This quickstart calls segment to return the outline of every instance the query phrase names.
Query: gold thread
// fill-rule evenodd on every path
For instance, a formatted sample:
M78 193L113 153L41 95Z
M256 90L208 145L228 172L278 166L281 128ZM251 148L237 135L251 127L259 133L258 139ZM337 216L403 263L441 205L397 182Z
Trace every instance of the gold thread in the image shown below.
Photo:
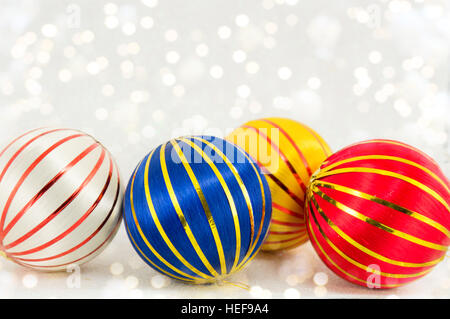
M377 253L360 244L354 240L333 223L327 216L320 207L317 202L314 196L312 196L311 199L314 205L319 213L333 230L350 244L355 247L367 254L384 262L399 266L406 267L425 267L435 265L441 261L444 258L442 257L429 262L421 263L417 263L403 262L391 259Z
M360 263L347 255L336 246L334 244L326 235L317 220L313 211L311 207L309 207L309 212L313 215L313 219L321 234L324 239L331 248L343 258L352 264L359 268L367 271L369 267ZM398 278L411 278L420 276L429 272L434 268L431 268L424 271L418 273L412 274L398 274L388 273L382 272L372 268L373 273L387 277ZM313 231L310 225L309 226L312 233Z
M332 189L361 198L374 202L393 209L398 211L413 218L423 222L432 227L440 231L448 237L450 237L450 231L440 224L432 219L425 216L419 213L393 203L387 201L377 197L345 186L339 185L333 183L322 181L315 181L313 184L316 186L320 186Z
M135 170L132 181L131 180L130 199L130 204L134 221L138 231L142 239L143 239L147 246L156 257L164 264L169 268L174 271L184 276L195 280L197 278L186 273L178 269L164 259L154 248L150 243L143 232L137 219L135 210L134 206L134 202L133 195L135 178L139 167L140 166L140 164L136 170ZM152 153L152 155L154 151L153 149Z
M226 284L231 285L237 287L241 289L248 290L250 290L250 286L248 284L237 282L232 282L224 280L222 282Z
M235 203L232 195L222 175L214 163L205 153L200 147L191 141L184 138L181 138L180 140L191 146L195 151L199 153L209 166L210 166L217 178L222 187L227 198L232 215L235 229L236 243L235 259L232 267L230 271L236 268L240 255L241 247L241 233L239 220Z
M338 174L347 173L352 173L356 172L377 174L391 177L399 179L411 184L419 188L428 194L433 197L443 205L444 205L447 210L450 211L450 208L447 202L436 192L430 188L423 184L413 179L403 175L396 173L384 170L371 168L359 167L351 167L349 168L337 169L322 173L318 173L317 179L320 179L324 177Z
M166 186L173 205L181 223L193 247L205 266L211 273L214 277L218 275L206 259L197 243L180 207L173 189L167 169L164 152L166 144L162 144L160 151L160 157L161 169ZM168 237L160 222L152 201L149 186L149 165L153 155L153 151L148 157L145 167L144 180L145 195L146 197L148 207L154 222L161 236L174 255L189 269L201 277L206 279L211 277L192 266L179 252Z
M257 254L252 255L261 236L262 230L264 225L266 209L266 201L264 187L260 174L260 173L257 167L254 163L252 159L248 156L246 152L242 152L243 156L244 155L251 165L258 179L260 187L262 199L262 213L261 220L257 236L254 242L253 241L253 246L250 248L247 260L244 258L238 266L236 270L237 271L245 267L248 263L252 261L253 259Z
M130 232L128 227L126 223L125 222L126 229L128 234L134 245L134 246L148 262L150 262L152 266L156 268L165 274L169 276L183 281L192 282L196 282L196 280L194 280L186 278L179 277L168 272L158 266L144 254L136 243L133 237Z
M249 130L253 130L257 135L260 139L266 140L267 144L270 144L271 148L286 165L292 176L296 182L298 189L304 194L303 190L301 186L307 187L308 183L308 179L304 180L301 175L281 149L279 144L277 144L272 140L272 136L266 135L265 133L261 132L261 128L256 127L251 125L248 122L244 128L244 129ZM272 124L268 123L272 128L279 130L279 128L274 127ZM282 133L282 135L290 142L288 143L292 145L287 137ZM302 165L305 170L306 170L306 166ZM307 171L305 175L308 175ZM307 162L308 166L309 168L309 164ZM275 175L276 172L272 174ZM301 185L299 182L300 179Z
M251 202L250 196L246 187L236 168L220 149L213 144L206 140L202 138L196 137L192 137L195 139L200 141L204 143L212 149L222 158L229 168L235 177L238 183L246 202L250 217L251 235L251 239L249 244L249 248L253 245L255 230L255 221L253 209ZM246 254L243 259L243 260L249 256L250 249L248 249Z
M449 187L433 172L429 169L413 161L393 156L381 155L370 155L364 156L353 157L345 160L339 161L323 168L321 172L326 172L338 166L348 163L363 160L388 160L395 161L410 165L420 169L425 172L433 178L446 189L447 192L450 192Z
M321 191L317 187L313 187L313 191L326 201L339 209L344 212L356 218L377 228L387 232L397 237L401 238L418 245L432 249L442 251L446 251L447 247L427 241L388 226L357 211L337 201Z
M375 139L373 140L360 142L357 144L362 144L381 143L390 144L400 146L406 148L415 152L419 153L434 163L435 163L436 166L438 166L434 160L428 155L425 153L409 145L399 142L389 140L385 140Z
M364 283L367 285L367 280L363 280L349 273L336 264L328 255L323 249L319 242L318 241L313 230L312 231L311 225L312 224L308 223L309 228L315 243L316 243L319 249L322 253L329 261L332 265L333 265L341 272L347 276L359 282ZM391 288L400 286L402 284L391 284L387 285L383 284L380 284L380 288L381 287Z
M184 154L176 141L172 140L170 142L173 146L175 150L180 158L183 165L185 169L188 174L200 200L209 224L215 241L218 252L219 257L221 266L221 274L224 276L227 272L223 247L221 241L216 225L209 207L205 197L202 191L199 183L195 175Z

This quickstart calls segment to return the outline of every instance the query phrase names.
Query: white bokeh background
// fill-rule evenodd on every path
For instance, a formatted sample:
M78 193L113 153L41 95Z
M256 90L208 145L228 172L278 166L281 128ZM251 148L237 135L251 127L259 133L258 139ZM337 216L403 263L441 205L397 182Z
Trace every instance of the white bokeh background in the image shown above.
M248 120L269 116L290 117L311 126L325 138L334 150L357 141L370 138L392 138L414 145L434 157L441 165L446 175L450 175L450 57L450 0L374 0L370 1L282 0L210 1L192 0L92 1L0 0L0 141L2 145L25 130L42 126L61 126L81 129L97 137L115 156L126 181L137 162L154 147L172 137L189 133L223 135ZM81 284L79 288L70 288L73 277L69 273L47 274L23 269L4 259L0 260L0 298L17 297L108 297L211 298L234 297L252 298L401 297L450 298L450 259L445 260L429 276L396 290L374 291L352 285L337 277L324 266L309 244L288 252L275 254L260 253L251 265L230 280L248 284L250 289L246 290L232 286L189 286L166 279L151 269L135 254L122 228L110 246L98 258L81 268Z

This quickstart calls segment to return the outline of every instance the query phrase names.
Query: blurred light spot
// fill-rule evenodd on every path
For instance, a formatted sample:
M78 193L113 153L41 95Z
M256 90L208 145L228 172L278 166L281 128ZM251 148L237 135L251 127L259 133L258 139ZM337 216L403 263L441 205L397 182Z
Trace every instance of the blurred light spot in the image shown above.
M151 8L156 7L158 4L158 0L142 0L142 3L147 6Z
M244 98L244 99L249 97L251 92L250 88L246 85L240 85L239 87L238 85L236 92L239 97Z
M271 35L275 34L278 30L278 27L276 23L272 22L268 22L265 26L265 29L267 33Z
M22 278L22 282L25 287L29 289L35 288L36 287L38 283L38 279L35 275L31 274L27 274Z
M371 51L369 55L369 61L374 64L377 64L381 62L382 58L382 56L380 52L376 51Z
M408 103L405 100L401 99L397 99L394 103L394 109L403 117L407 117L412 114L412 110Z
M218 65L213 65L210 69L210 74L214 79L218 79L222 78L224 72L222 67Z
M298 22L298 18L297 16L293 14L289 14L286 18L286 23L290 26L295 26Z
M115 91L113 86L110 84L106 84L102 86L102 90L101 91L104 96L111 96L113 95Z
M150 16L146 16L141 18L140 23L141 27L145 29L150 29L154 26L154 22L153 18L149 17Z
M233 58L234 62L239 63L241 63L245 61L247 57L246 53L245 52L241 50L238 50L233 52Z
M203 57L207 56L209 52L209 49L207 45L203 43L201 44L199 44L196 48L196 52L198 56Z
M67 69L61 69L58 74L60 81L65 83L70 81L72 77L72 73Z
M112 3L108 3L104 5L103 9L105 14L108 15L113 15L117 13L118 11L118 6L116 4Z
M122 27L122 31L125 35L129 36L134 34L136 31L136 27L134 23L127 22L129 23L125 23Z
M314 292L315 296L320 297L325 297L327 294L327 288L324 286L317 286L314 288Z
M122 274L124 270L124 266L120 263L118 262L114 262L110 267L110 271L112 275L117 276L121 275Z
M104 22L105 26L109 29L114 29L119 25L119 21L117 17L115 16L107 16L106 18L105 16Z
M46 25L42 26L41 31L44 36L50 38L52 38L56 36L58 32L58 30L56 26L52 24L44 24Z
M125 280L125 284L128 289L135 289L137 288L139 284L139 279L134 276L128 276Z
M108 111L104 108L98 108L95 113L96 118L101 121L103 121L107 119L108 117Z
M236 15L235 22L238 27L246 27L249 23L249 17L247 15L243 14Z
M175 51L169 51L166 55L166 61L171 64L175 64L179 61L180 57L180 55Z
M255 74L259 71L260 67L259 67L258 63L254 62L255 61L251 61L246 64L246 69L247 73L251 74Z
M151 280L151 284L153 288L160 289L166 286L167 284L167 280L164 276L158 275L154 275Z
M231 35L231 29L227 26L223 25L225 26L220 26L218 29L218 36L222 39L228 39Z
M177 41L178 35L177 31L173 29L170 29L165 32L165 37L166 41L171 42Z
M284 80L288 80L292 75L292 71L287 67L282 67L278 69L278 75L280 79Z
M180 85L175 85L173 88L173 94L177 97L181 97L185 95L185 90L184 86Z
M308 79L308 84L309 88L313 89L315 90L320 88L321 84L321 80L319 78L315 77L312 77Z
M319 286L325 286L328 282L328 276L327 274L322 272L319 272L315 274L313 278L314 283Z
M235 106L231 108L230 112L230 116L234 119L238 119L242 117L243 111L241 107Z
M301 297L300 293L297 289L293 288L289 288L285 290L283 294L285 298L290 299L297 299Z

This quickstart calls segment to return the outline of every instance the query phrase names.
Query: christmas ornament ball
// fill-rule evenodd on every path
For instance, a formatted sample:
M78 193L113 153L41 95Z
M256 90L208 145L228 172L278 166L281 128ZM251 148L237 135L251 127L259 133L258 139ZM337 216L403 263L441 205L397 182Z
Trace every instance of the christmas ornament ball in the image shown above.
M331 153L330 149L326 143L317 133L307 126L293 120L282 118L265 118L248 122L232 132L226 139L241 147L253 157L261 168L266 177L271 191L273 208L272 219L268 237L263 245L262 249L266 251L273 251L294 248L307 241L308 237L305 224L304 205L308 183L312 174Z
M39 128L26 133L15 139L0 152L0 252L9 259L21 265L39 270L50 271L62 270L71 265L81 265L100 253L113 238L121 220L121 205L122 193L118 169L110 154L100 143L90 136L77 130L58 128Z
M267 183L257 166L244 151L222 139L209 136L195 136L174 139L154 149L140 162L131 177L125 193L124 206L124 218L129 238L133 246L142 259L153 268L163 274L182 281L192 283L207 283L219 281L244 267L256 254L266 236L271 216L271 198Z
M449 182L438 166L430 157L418 150L404 143L388 140L372 140L352 145L334 154L323 163L318 172L314 174L308 189L307 202L307 226L312 244L320 257L330 269L343 278L353 283L371 288L391 288L400 286L424 276L432 270L434 266L444 259L450 242L450 201Z

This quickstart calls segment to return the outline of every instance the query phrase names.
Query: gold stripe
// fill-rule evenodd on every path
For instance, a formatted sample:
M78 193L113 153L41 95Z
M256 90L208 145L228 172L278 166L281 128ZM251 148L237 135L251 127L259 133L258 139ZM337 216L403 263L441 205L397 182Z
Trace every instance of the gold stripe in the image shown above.
M320 179L324 177L338 174L347 173L359 172L366 173L371 173L376 174L393 177L402 180L415 186L419 188L433 197L446 207L446 209L450 211L450 208L446 201L436 192L430 188L419 182L413 179L403 175L396 173L384 170L371 168L359 167L352 167L348 168L338 169L323 173L319 173L316 179Z
M257 254L255 254L251 256L255 250L257 244L260 239L262 231L264 225L266 209L266 201L264 187L263 182L260 175L260 172L256 165L254 164L253 160L249 157L245 151L240 152L244 155L251 165L258 179L260 187L262 199L262 213L261 220L257 236L252 246L249 251L250 251L248 255L247 260L244 258L238 266L236 270L237 271L245 267L248 263L252 261L253 259ZM268 233L267 231L266 236Z
M168 272L158 266L144 254L136 243L130 232L130 231L126 223L125 222L126 229L130 239L131 239L134 245L134 246L141 254L151 265L159 270L168 276L184 281L191 282L196 282L196 281L191 279L179 277Z
M347 187L328 182L320 181L315 181L312 185L320 186L332 189L374 202L393 209L398 211L420 221L421 221L443 233L448 237L450 237L450 231L442 225L432 219L425 216L419 213L393 203L387 201L372 195Z
M206 144L218 154L224 161L232 172L236 179L238 183L246 202L248 210L250 215L251 235L251 239L249 244L249 248L252 247L254 239L255 228L255 224L253 208L251 203L251 199L247 189L243 181L234 165L231 162L225 155L222 151L213 144L206 140L202 138L197 137L193 137L193 138ZM250 253L250 249L249 249L243 259L248 258Z
M170 142L173 146L175 150L180 158L183 165L185 169L188 174L200 200L209 224L215 241L220 261L221 267L221 272L223 275L227 273L226 265L223 247L221 241L216 225L209 207L205 197L202 191L199 183L195 175L184 154L179 146L176 141L172 140Z
M343 164L357 161L362 160L390 160L399 162L413 166L420 169L428 174L433 178L446 189L447 192L450 192L449 188L443 180L437 175L429 169L413 161L393 156L377 155L370 155L366 156L360 156L351 158L337 162L323 168L322 171L325 172Z
M236 268L236 266L239 260L241 248L241 233L238 214L237 213L237 209L232 195L223 177L215 164L205 153L200 147L191 141L184 138L179 139L189 145L197 152L199 153L206 162L211 168L216 176L222 187L225 193L231 210L234 223L236 240L236 246L235 259L232 267L230 271Z
M281 139L278 139L278 145L274 140L273 142L272 136L269 136L269 130L276 129L285 138L291 149L296 150L296 156L300 159L302 170L304 170L307 177L309 174L307 168L311 169L311 166L302 150L300 149L300 145L296 145L294 141L294 137L289 134L285 129L282 124L276 123L276 120L272 119L268 119L268 121L262 119L265 125L269 125L268 129L267 134L263 133L266 137L260 134L261 130L267 127L256 127L252 126L247 123L246 125L255 129L259 137L266 140L270 139L271 145L273 144L278 151L276 151L281 159L284 160L292 176L297 182L300 189L303 193L302 185L298 182L298 178L306 189L309 182L308 177L304 180L301 175L299 171L295 168L293 164L296 161L291 161L281 149ZM307 129L305 128L308 133L312 133Z
M130 195L130 204L134 221L138 231L142 239L143 239L147 246L156 257L164 264L169 268L177 273L178 273L186 277L196 280L197 278L186 273L176 268L164 259L153 247L148 240L143 232L137 219L135 210L134 205L133 193L134 189L134 185L136 174L140 165L139 163L139 167L135 170L131 184Z
M328 255L324 250L318 241L314 232L311 227L311 223L308 223L309 229L310 227L310 232L314 241L324 256L328 259L331 264L335 266L338 270L347 276L359 282L364 283L367 285L367 280L363 280L349 273L337 265ZM383 284L380 284L380 288L381 287L391 288L400 286L402 284L391 284L387 285Z
M326 201L339 209L344 212L356 218L377 228L387 232L397 237L399 237L415 244L432 249L443 251L447 251L447 247L424 240L403 232L388 226L380 222L362 214L359 212L345 205L330 197L321 191L317 187L313 187L313 191Z
M373 251L355 241L332 222L323 211L318 204L314 195L311 198L314 205L319 213L333 230L350 244L355 247L367 254L384 262L399 266L406 267L425 267L435 265L441 261L444 257L439 258L429 262L421 263L412 263L395 260L388 258Z
M366 265L362 264L355 260L350 257L343 252L336 246L333 243L325 234L317 220L313 210L312 211L311 207L309 211L312 215L315 223L319 230L319 231L324 239L331 248L343 258L352 264L359 268L367 271L369 267ZM373 273L387 277L398 278L411 278L420 276L430 272L432 268L426 270L418 273L412 274L399 274L387 273L383 272L373 269ZM310 225L309 225L312 234L313 231Z
M279 144L277 144L272 140L272 136L270 136L261 131L262 127L260 128L250 125L248 122L245 127L241 127L245 130L249 130L255 132L258 138L261 139L271 146L271 154L275 153L278 157L286 166L295 181L296 188L300 191L303 196L304 194L302 185L306 188L309 182L308 177L304 178L301 175L281 149ZM278 178L278 177L280 171L279 166L276 172L270 172L266 166L267 171L274 176ZM307 176L309 175L304 164L302 160L302 169L304 169ZM266 129L276 128L278 131L279 129L266 122L263 122L272 126ZM258 156L254 156L259 160ZM288 183L292 185L294 183Z
M380 143L390 144L400 146L411 150L415 152L419 153L430 160L431 161L437 166L438 166L434 159L430 157L430 156L423 152L418 149L406 144L399 142L392 141L388 140L384 140L377 139L373 140L361 142L357 143L359 144L363 144Z
M161 170L172 204L185 231L193 247L205 266L213 276L218 276L217 273L207 260L197 242L189 226L181 209L173 188L167 169L165 157L165 152L166 144L162 144L160 151L160 156ZM148 158L145 166L144 181L145 193L149 210L157 228L161 236L174 255L189 269L201 277L207 279L212 277L200 271L190 264L179 252L168 237L160 222L152 201L149 188L149 165L154 152L152 152Z

